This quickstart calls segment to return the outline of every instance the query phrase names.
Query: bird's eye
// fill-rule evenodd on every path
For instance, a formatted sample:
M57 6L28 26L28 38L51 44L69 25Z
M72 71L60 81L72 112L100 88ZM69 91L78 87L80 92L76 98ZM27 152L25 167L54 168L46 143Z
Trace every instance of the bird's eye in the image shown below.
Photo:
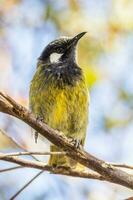
M61 53L63 53L63 48L62 47L58 47L56 50L56 52L60 54Z

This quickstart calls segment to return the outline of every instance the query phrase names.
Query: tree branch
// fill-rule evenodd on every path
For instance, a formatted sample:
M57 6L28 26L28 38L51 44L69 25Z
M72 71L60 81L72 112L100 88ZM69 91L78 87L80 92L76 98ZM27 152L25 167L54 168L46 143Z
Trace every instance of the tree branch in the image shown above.
M133 166L125 164L112 163L112 161L110 164L115 167L124 168L133 170Z
M55 152L57 151L52 152L48 152L44 151L46 152L34 151L25 151L27 152L23 151L25 152L20 152L6 153L3 155L8 156L26 156L39 155L43 156L56 155L66 155L67 153L68 152L61 151ZM133 169L133 166L124 164L108 162L108 164L114 166L112 167L124 168L129 169ZM33 157L34 159L34 156Z
M24 167L22 166L14 166L16 167L12 167L4 169L0 169L0 173L1 173L14 170L19 169Z
M36 117L24 107L17 103L10 97L0 92L0 111L18 118L25 122L26 123L33 128L43 136L45 137L54 144L61 148L62 149L68 153L66 155L70 157L78 162L83 165L95 171L101 175L107 181L115 183L133 189L133 175L131 175L119 169L117 169L111 165L107 163L102 160L98 159L95 157L84 151L85 150L78 149L70 142L69 138L65 137L63 133L53 129L46 124L40 121L36 120ZM12 157L7 157L8 159Z
M44 155L42 156L47 155L66 155L66 152L16 152L14 153L6 153L3 155L8 156L17 156L30 155Z
M94 172L90 172L82 171L72 170L71 168L67 168L62 166L58 167L54 167L47 165L42 162L38 161L33 161L20 158L13 156L8 156L3 153L0 153L0 160L2 160L6 161L20 165L24 167L31 168L33 168L45 171L49 171L50 173L64 175L77 177L86 178L92 179L105 180L105 178L101 176L101 175ZM10 170L5 170L8 171Z
M32 152L26 151L27 152L23 151L25 152L20 152L6 153L3 155L8 156L18 156L31 155L29 156L34 155L40 155L44 156L47 155L45 156L50 155L65 155L68 153L66 152L44 152L30 151ZM114 167L123 168L129 169L133 170L133 166L125 164L115 163L110 162L112 163L107 162L109 163L107 164L114 166ZM33 157L34 159L34 156Z

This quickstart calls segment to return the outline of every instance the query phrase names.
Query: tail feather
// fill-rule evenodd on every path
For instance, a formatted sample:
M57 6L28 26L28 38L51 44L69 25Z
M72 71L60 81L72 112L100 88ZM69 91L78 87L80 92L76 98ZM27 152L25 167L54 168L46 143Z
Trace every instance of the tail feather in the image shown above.
M56 167L57 166L72 167L76 167L77 162L70 158L64 155L60 155L61 154L57 155L51 155L49 161L49 165ZM64 150L62 150L56 146L55 145L51 145L50 147L50 151L53 152L61 152Z

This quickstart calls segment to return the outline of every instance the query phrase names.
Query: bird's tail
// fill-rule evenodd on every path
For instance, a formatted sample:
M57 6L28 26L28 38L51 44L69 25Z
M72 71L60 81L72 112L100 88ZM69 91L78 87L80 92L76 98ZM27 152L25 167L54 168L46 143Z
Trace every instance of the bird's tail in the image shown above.
M66 167L75 168L77 164L77 162L70 158L64 155L58 154L56 155L51 155L49 161L49 165L56 167L62 166ZM50 151L53 152L63 152L63 150L62 150L56 146L55 145L51 145L50 147Z

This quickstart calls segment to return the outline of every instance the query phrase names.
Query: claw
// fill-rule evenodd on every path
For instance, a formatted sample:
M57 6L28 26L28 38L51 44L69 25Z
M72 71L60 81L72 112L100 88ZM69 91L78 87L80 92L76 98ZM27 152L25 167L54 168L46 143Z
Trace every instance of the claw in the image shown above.
M43 119L44 120L42 116L37 116L36 119L36 121L42 121L43 123Z
M81 141L79 139L71 138L70 139L70 143L76 147L78 149L82 149Z

